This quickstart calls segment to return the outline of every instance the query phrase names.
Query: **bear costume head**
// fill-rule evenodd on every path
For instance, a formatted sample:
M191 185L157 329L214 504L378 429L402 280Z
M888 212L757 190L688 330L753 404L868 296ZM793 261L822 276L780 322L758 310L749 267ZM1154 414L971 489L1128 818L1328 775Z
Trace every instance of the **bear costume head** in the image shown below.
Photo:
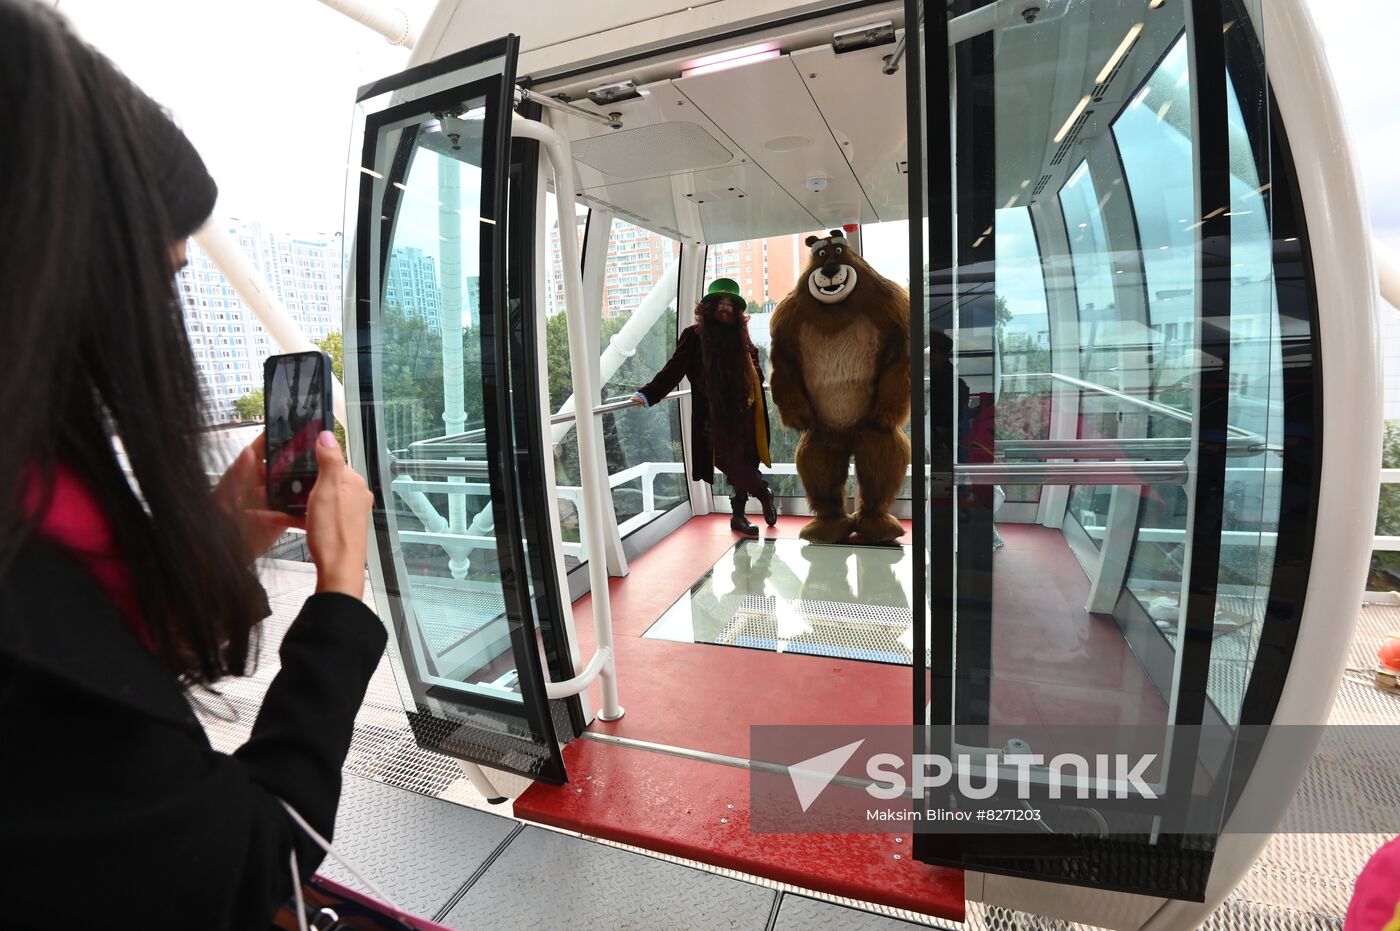
M808 236L805 241L810 251L810 258L805 273L809 294L819 302L825 304L837 304L845 301L853 292L860 279L860 271L854 263L860 259L850 246L842 230L832 230L827 237Z
M841 230L831 230L826 237L808 236L805 241L810 254L797 285L781 302L774 323L795 323L799 319L829 333L845 329L853 313L863 314L880 328L908 328L908 295L905 289L881 275L858 254Z

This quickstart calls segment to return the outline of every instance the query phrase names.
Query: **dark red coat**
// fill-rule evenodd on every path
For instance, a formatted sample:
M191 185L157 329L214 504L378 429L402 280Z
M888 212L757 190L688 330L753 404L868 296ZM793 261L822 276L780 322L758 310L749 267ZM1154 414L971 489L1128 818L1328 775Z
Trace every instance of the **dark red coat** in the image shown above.
M713 483L714 459L708 427L709 418L701 341L698 325L692 325L681 332L675 352L653 380L638 390L646 398L649 405L655 405L674 390L683 378L689 379L691 388L691 418L692 480ZM756 467L758 460L751 419L736 427L734 443L753 449L753 462ZM761 388L765 381L756 347L750 354ZM765 391L760 393L766 430L770 438L772 433L768 416ZM747 435L737 432L746 429Z

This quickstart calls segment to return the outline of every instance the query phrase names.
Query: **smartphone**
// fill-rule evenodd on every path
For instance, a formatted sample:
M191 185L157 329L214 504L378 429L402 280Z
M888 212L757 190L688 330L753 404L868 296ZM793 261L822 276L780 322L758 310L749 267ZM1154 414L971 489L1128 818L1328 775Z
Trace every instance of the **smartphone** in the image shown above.
M329 355L318 351L269 356L264 366L265 431L266 435L266 495L270 509L296 514L305 514L307 500L317 475L316 445L320 432L331 429L332 403L331 387L333 380Z

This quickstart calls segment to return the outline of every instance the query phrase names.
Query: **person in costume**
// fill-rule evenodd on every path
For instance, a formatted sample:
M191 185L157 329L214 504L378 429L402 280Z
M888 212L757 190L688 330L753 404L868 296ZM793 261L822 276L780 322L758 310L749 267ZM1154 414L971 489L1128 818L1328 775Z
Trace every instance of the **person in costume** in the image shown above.
M713 282L695 309L696 323L682 331L674 354L653 380L632 395L633 403L651 408L676 388L684 377L689 379L692 391L693 480L713 483L714 469L722 472L733 488L731 528L740 533L757 536L759 529L744 516L750 495L761 503L765 520L770 527L776 524L777 512L773 492L758 469L759 463L770 466L769 426L762 371L757 350L749 337L745 302L735 281L722 277Z

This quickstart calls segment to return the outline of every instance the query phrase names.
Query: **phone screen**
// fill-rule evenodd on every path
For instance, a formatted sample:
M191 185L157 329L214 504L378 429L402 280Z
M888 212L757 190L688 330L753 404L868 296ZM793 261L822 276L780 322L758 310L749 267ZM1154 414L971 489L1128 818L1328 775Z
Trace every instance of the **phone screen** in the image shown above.
M275 356L266 360L264 385L268 505L275 510L304 511L309 493L317 475L316 442L321 431L328 429L327 404L327 359L322 353L309 352Z

